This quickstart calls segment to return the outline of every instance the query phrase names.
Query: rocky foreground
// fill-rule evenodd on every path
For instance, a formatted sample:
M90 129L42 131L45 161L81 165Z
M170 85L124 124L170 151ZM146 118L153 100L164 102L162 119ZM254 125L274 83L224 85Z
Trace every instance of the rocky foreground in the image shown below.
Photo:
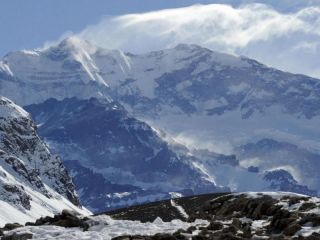
M105 239L129 240L178 239L311 239L320 239L320 199L303 195L278 192L264 193L212 194L162 201L133 207L88 217L79 216L69 211L65 211L61 214L54 217L41 218L34 223L27 223L24 227L12 224L7 225L2 229L3 239Z
M221 194L212 199L212 195L206 195L195 197L178 199L174 201L183 208L188 215L187 221L192 222L198 219L205 219L210 223L205 227L192 227L186 230L180 229L173 234L159 234L152 236L121 236L116 239L191 239L291 239L320 239L320 199L301 195L286 193L244 193L240 194ZM143 206L127 209L126 211L110 212L114 217L119 218L121 217L129 219L138 220L139 216L135 210L140 208L143 213ZM166 215L168 219L173 216L184 219L184 215L177 216L167 208L165 209L166 202L164 201L158 204L162 205L162 210L157 209L154 205L145 205L145 209L148 211L153 208L161 215ZM144 216L140 213L142 221L146 220L146 216Z

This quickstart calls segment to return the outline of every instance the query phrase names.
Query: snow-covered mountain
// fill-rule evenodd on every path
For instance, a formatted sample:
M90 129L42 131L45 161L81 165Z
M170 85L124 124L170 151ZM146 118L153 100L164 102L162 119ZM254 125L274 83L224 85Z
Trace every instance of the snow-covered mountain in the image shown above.
M320 88L318 80L306 76L287 73L273 69L251 59L219 53L194 45L181 44L174 48L141 55L135 55L115 50L107 50L96 47L87 42L73 37L63 41L58 45L44 50L24 51L10 53L5 56L1 65L2 74L7 81L2 81L1 91L10 90L10 86L16 88L16 102L23 105L41 102L50 98L62 99L69 97L87 98L102 96L108 96L107 92L114 97L129 105L136 111L150 111L161 114L169 108L186 114L201 113L208 115L220 115L238 109L242 118L249 118L256 113L263 112L272 107L278 107L285 113L310 119L319 115L319 94ZM31 95L36 89L38 94Z
M188 195L198 193L224 191L273 190L294 191L311 195L317 194L304 186L299 185L290 174L286 172L282 174L281 178L272 171L249 171L247 167L242 167L235 155L229 156L202 150L196 150L190 151L185 147L167 139L164 133L155 130L146 124L133 118L118 103L95 99L83 100L73 98L60 101L53 99L48 100L41 104L35 104L25 107L39 124L39 133L56 152L61 154L66 166L73 176L77 190L84 205L94 211L99 211L131 205L135 203L167 198L173 195Z
M241 170L241 175L248 176L252 173L266 174L274 171L283 170L269 176L265 179L286 179L286 184L272 184L280 188L295 183L319 191L319 187L316 183L318 178L317 173L320 150L319 131L320 116L320 81L311 77L284 72L271 68L251 59L219 53L194 45L180 44L174 48L138 55L99 48L77 38L69 38L57 45L46 49L10 53L2 59L0 71L0 94L11 98L23 105L41 103L50 98L61 100L72 97L83 99L94 97L117 101L122 105L135 117L147 123L154 128L163 130L170 138L188 147L191 152L202 150L226 154L236 154ZM295 146L300 155L295 157L283 155L284 151L272 150L272 159L258 151L252 152L252 148L246 148L247 143L259 146L262 139L270 139L276 142ZM237 176L231 181L228 176L221 174L221 170L206 157L196 164L220 185L224 185L236 191L239 187ZM249 187L255 183L250 177L247 181ZM300 167L303 158L304 168ZM255 187L263 186L259 183ZM277 177L280 172L282 177Z
M81 208L73 183L61 161L57 156L52 155L46 145L41 141L36 132L36 127L28 113L8 99L0 96L0 225L9 222L20 222L33 221L41 216L51 215L60 212L64 209L71 209L85 214L87 211Z
M146 124L132 117L117 103L92 98L88 100L79 100L74 98L59 101L52 99L48 100L41 104L36 104L25 107L39 124L39 134L45 138L50 147L60 154L65 161L66 166L74 178L76 186L83 204L95 211L102 211L109 208L125 206L135 203L156 200L170 197L170 191L188 195L207 192L226 191L230 189L217 186L203 171L192 164L192 158L185 154L178 154L171 149L168 143L161 138L156 131Z

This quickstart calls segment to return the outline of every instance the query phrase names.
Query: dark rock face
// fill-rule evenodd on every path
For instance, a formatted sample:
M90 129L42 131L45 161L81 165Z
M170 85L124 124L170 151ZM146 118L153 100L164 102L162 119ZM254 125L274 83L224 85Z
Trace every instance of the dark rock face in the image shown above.
M265 174L264 179L270 182L271 182L271 188L273 189L277 189L280 191L291 191L293 192L315 196L318 194L316 190L310 190L307 186L301 185L294 179L290 173L282 169L278 169L280 170L267 171Z
M0 164L2 168L0 171L1 177L6 180L0 183L0 199L20 209L31 210L31 205L32 197L25 191L25 186L27 186L48 198L53 198L52 194L45 185L68 199L77 206L80 206L79 200L75 192L75 189L71 179L58 157L52 155L45 144L41 141L36 132L36 126L31 119L29 114L9 100L5 98L0 98Z
M147 124L132 117L117 103L94 99L86 100L78 100L74 98L61 101L52 99L40 104L26 107L38 123L42 123L39 129L40 135L48 140L52 147L62 155L70 172L74 175L77 190L81 192L82 202L88 207L96 211L102 211L109 208L124 206L137 202L161 199L168 197L168 192L187 192L191 194L227 190L218 187L204 178L204 174L192 165L190 156L180 154L176 154L162 138ZM86 180L81 179L80 172L94 178ZM113 193L121 197L118 204L112 196ZM101 179L106 185L94 183L94 179Z
M15 205L20 205L26 209L29 210L31 209L31 205L30 200L32 200L32 198L26 193L25 192L22 186L10 185L6 184L8 185L3 185L3 189L10 195L5 198L9 201L9 202L14 204Z

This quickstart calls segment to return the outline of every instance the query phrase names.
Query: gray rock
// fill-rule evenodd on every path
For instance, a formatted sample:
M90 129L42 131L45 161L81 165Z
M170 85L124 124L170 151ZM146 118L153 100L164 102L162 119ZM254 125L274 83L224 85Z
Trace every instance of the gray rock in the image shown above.
M4 236L0 239L3 240L26 240L31 239L33 238L33 234L29 233L23 233L17 234L19 233L13 233L15 234Z

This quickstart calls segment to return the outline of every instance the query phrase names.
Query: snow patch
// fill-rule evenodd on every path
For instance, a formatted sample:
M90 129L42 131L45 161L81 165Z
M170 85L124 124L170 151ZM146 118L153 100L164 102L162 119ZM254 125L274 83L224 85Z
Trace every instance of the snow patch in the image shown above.
M174 199L171 199L170 202L173 207L177 209L180 214L186 219L190 218L189 217L189 216L186 212L183 207L177 204Z
M79 228L66 228L55 226L30 226L21 228L11 231L6 234L21 233L33 233L33 239L62 239L75 240L84 239L109 240L117 236L130 235L153 235L159 233L173 233L179 229L186 229L192 226L206 226L210 223L205 220L198 220L190 223L179 220L173 220L170 222L164 222L160 219L157 219L153 222L142 223L138 221L120 220L115 220L108 216L104 215L99 215L101 216L92 217L92 220L100 223L94 226L90 227L88 231L84 231Z

